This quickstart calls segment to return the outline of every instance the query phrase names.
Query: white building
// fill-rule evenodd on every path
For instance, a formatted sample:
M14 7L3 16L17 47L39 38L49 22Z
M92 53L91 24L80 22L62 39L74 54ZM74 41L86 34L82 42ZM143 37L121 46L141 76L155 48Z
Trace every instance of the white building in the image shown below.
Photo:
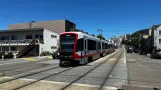
M52 52L57 50L58 46L58 42L59 34L53 31L43 28L33 28L29 29L23 29L7 30L0 30L0 51L5 53L12 52L15 54L17 54L17 57L30 56L38 56L44 51L48 51L52 53Z
M155 28L154 33L153 31L154 36L153 40L154 38L154 46L156 46L156 49L161 49L161 25L156 25ZM154 28L154 27L153 26L153 28Z

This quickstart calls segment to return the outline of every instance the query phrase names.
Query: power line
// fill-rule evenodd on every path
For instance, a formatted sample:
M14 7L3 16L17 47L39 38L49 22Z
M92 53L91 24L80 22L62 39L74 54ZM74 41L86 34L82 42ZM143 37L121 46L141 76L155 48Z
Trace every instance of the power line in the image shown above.
M5 14L0 13L0 16L2 16L6 18L7 19L14 20L15 22L15 20L20 22L24 22L24 21L16 19L17 18L13 18L13 16L3 15Z
M73 16L75 14L76 18L77 17L80 15L75 13L74 14L72 12ZM62 4L58 1L60 0L56 0L56 2L60 5ZM65 15L63 16L67 18ZM67 8L66 8L64 9L69 9ZM82 10L82 12L83 12L83 11Z
M108 14L105 9L101 1L102 0L97 0L99 1L102 8L106 16L108 16Z
M59 4L61 3L57 0L55 1Z

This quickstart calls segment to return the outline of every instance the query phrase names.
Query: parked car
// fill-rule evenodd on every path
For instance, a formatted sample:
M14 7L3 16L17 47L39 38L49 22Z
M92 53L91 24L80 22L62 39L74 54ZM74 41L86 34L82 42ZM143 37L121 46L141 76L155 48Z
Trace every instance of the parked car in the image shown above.
M161 49L157 50L153 50L151 54L150 55L151 58L161 58Z
M55 59L59 58L59 53L57 49L52 55L52 58Z
M133 52L133 48L132 47L128 47L127 49L127 53L132 53Z
M139 53L139 49L136 48L132 51L135 53Z

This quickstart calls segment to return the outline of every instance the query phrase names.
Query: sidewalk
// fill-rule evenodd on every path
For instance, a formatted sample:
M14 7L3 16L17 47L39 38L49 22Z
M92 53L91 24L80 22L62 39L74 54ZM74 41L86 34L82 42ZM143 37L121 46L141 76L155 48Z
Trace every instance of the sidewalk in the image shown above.
M15 58L11 59L0 59L0 61L4 61L17 60L32 60L30 61L34 60L33 61L45 59L52 59L52 58L51 54L50 56L42 56L38 57L40 56L35 57L31 57L19 58L13 59Z
M40 56L34 57L30 57L22 58L20 59L27 60L37 60L48 59L52 59L52 58L51 54L50 56L42 56L38 57Z
M127 61L128 71L128 75L129 85L149 88L161 88L161 61L158 61L150 59L149 57L143 56L136 54L127 54ZM134 90L133 88L132 90ZM142 90L141 88L140 90Z

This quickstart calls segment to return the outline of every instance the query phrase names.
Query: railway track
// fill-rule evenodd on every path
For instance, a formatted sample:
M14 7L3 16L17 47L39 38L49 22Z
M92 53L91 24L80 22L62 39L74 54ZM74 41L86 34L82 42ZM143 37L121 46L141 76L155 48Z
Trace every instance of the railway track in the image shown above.
M110 57L106 60L101 63L88 71L82 75L80 76L76 79L71 82L59 90L65 90L66 89L79 80L84 77L91 72L106 62L111 58L117 54L119 53L119 52L115 54ZM102 88L104 85L110 74L115 66L119 59L122 54L123 53L119 54L119 56L116 61L112 67L110 71L106 76L104 81L102 81L102 84L101 82L100 86L98 90L102 90ZM53 88L50 88L46 90L52 89Z
M28 71L31 70L31 69L36 68L37 70L36 65L38 66L38 68L44 68L44 67L47 67L47 65L44 65L38 62L48 61L53 59L48 59L48 60L40 60L40 61L34 61L34 62L25 62L25 63L19 65L19 64L16 64L16 66L14 66L12 65L8 67L7 65L7 68L5 68L1 66L0 68L3 68L0 70L1 73L4 73L5 76L7 73L14 72L15 71L16 72L16 71L23 71L23 70L26 70ZM53 64L53 65L56 65L56 64ZM36 63L38 63L37 65ZM24 67L26 67L25 69ZM36 64L36 65L35 64ZM14 68L13 68L14 67Z
M123 53L121 53L114 64L110 70L107 74L105 78L99 86L98 90L102 90L102 89L104 86L106 82L113 70L120 58L122 54Z
M29 76L43 72L50 70L59 68L59 66L55 66L53 67L49 67L42 69L37 70L33 70L33 71L21 74L16 75L9 79L0 81L0 85L1 84L15 80L21 78Z
M24 84L20 86L13 88L12 89L12 90L16 90L19 89L24 88L35 83L48 78L54 76L58 75L65 72L73 69L77 67L70 67L66 69L59 72L50 74L44 77L40 78L35 81L29 82L31 83ZM17 80L21 78L29 76L43 72L50 70L59 68L59 66L57 67L49 68L44 70L36 71L38 72L33 72L29 74L19 75L12 78L8 80L0 81L0 84L12 81ZM102 65L102 64L106 62L111 58L119 53L120 51L116 53L107 58L108 59L102 62L98 65L88 71L84 74L80 76L78 76L80 77L76 79L62 88L61 90L67 89L68 87L77 81L85 76L89 73L94 70L98 67ZM50 87L49 89L51 89Z

